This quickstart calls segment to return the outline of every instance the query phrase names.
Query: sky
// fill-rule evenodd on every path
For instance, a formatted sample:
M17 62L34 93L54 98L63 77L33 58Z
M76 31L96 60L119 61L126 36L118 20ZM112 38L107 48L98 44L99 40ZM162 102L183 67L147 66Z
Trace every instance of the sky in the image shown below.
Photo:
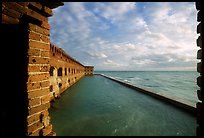
M197 62L199 62L196 58L198 48L196 45L196 40L198 36L196 32L197 24L197 12L194 2L64 2L64 6L61 6L53 10L53 16L48 18L51 26L50 35L50 39L52 43L61 48L68 54L84 65L89 65L94 66L95 70L102 71L102 70L117 71L146 71L150 70L157 71L180 71L185 70L192 71L196 71Z

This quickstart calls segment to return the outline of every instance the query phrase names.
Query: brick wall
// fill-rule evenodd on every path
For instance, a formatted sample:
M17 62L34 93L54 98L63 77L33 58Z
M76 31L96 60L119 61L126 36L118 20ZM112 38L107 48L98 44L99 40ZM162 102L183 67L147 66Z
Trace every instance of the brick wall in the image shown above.
M202 23L203 23L202 19L203 7L203 2L201 6L201 1L197 1L199 2L196 2L196 9L198 10L197 17L197 22L199 22L197 26L197 34L199 34L197 41L197 46L200 48L197 53L197 59L200 61L197 64L197 71L200 75L197 79L197 84L200 88L201 89L197 90L198 100L199 98L200 102L198 102L196 106L197 106L197 125L198 123L196 134L197 132L197 136L203 136L204 134L204 108L203 104L204 100L203 95L204 95L203 88L203 80L202 82L203 76L202 65L203 61L202 54L203 56L202 47L202 36L203 38L202 31Z
M51 98L53 101L54 99L59 97L62 92L74 84L84 76L84 67L81 63L77 61L73 58L67 54L60 48L52 44L50 46L50 86L50 90Z
M19 26L23 24L26 34L23 39L26 39L22 45L24 50L26 48L26 55L27 62L21 64L16 67L20 68L25 64L27 68L26 72L27 78L26 80L17 80L13 83L21 82L20 85L25 83L20 81L25 81L26 85L21 87L27 87L24 89L26 92L27 98L25 99L28 105L25 110L26 114L25 123L26 133L25 135L33 136L37 136L42 135L42 136L51 135L56 135L52 130L52 124L50 124L50 119L48 110L50 107L50 73L49 75L50 67L50 44L49 33L50 27L48 21L48 17L52 16L52 9L64 4L60 2L41 3L37 2L2 2L2 24L6 24L11 26L15 25ZM7 118L9 120L11 116L7 109L5 112L5 117L10 116ZM12 130L12 124L11 123L11 127L7 134L12 134ZM16 123L14 129L18 128L18 123ZM13 118L15 118L17 113L13 113ZM9 46L12 50L13 45ZM15 135L21 134L16 132ZM18 115L16 119L18 119Z

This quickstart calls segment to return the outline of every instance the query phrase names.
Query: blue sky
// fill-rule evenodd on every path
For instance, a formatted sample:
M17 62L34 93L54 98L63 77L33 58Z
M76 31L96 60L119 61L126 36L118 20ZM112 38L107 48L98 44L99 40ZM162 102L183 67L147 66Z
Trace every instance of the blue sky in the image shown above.
M196 45L196 40L198 36L196 32L197 21L197 13L194 2L103 2L64 2L64 6L62 6L53 10L53 16L48 19L51 26L51 32L50 39L52 43L65 50L69 55L73 57L84 65L91 65L95 66L95 70L196 70L196 66L198 61L196 58L198 48Z

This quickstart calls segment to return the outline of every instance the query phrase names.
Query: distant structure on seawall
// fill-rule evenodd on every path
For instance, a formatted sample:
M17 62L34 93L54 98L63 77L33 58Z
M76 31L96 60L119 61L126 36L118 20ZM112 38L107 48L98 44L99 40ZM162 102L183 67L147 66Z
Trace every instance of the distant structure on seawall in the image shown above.
M94 66L85 66L85 75L90 76L94 75Z

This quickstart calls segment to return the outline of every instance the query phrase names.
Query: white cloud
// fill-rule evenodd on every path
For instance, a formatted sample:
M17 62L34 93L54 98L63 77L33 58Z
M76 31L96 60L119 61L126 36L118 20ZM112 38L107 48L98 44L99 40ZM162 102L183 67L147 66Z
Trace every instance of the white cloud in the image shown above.
M196 40L198 36L196 33L196 27L197 23L196 20L197 12L194 3L174 3L170 2L154 3L142 3L145 8L143 11L140 3L128 2L121 2L91 3L91 7L87 7L87 3L72 2L70 3L65 3L65 5L54 10L54 15L49 20L51 27L51 41L58 46L64 49L69 54L76 57L77 60L83 63L91 63L100 69L119 69L123 70L128 69L135 70L144 68L153 69L168 69L168 67L172 69L181 69L182 65L186 69L191 69L196 67L196 55L198 47L196 47Z
M96 3L96 9L95 7L94 12L100 14L100 16L101 16L111 21L113 23L117 23L115 22L120 21L124 19L125 18L125 14L130 11L134 9L135 7L135 3L129 2L107 2L105 3Z
M106 56L105 54L100 52L101 53L92 53L88 52L90 53L87 52L91 57L92 58L96 59L95 58L101 59L103 58L107 58L107 54Z

